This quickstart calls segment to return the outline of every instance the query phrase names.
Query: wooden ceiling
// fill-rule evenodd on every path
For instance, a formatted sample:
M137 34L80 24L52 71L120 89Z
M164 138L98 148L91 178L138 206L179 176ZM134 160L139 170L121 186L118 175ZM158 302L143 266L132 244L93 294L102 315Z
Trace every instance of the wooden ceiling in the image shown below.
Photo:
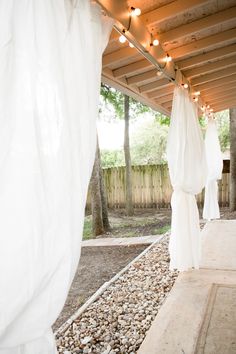
M190 90L194 97L194 91L200 91L199 104L208 106L216 112L236 106L236 0L108 0L96 0L106 12L116 20L115 27L121 31L129 26L129 15L131 6L140 8L142 12L138 18L132 17L130 28L124 33L129 41L133 43L135 47L131 48L128 41L123 44L119 42L120 33L113 29L109 43L103 57L103 64L102 81L114 87L161 112L169 114L171 109L173 92L175 83L188 82ZM158 38L160 43L158 47L149 46L153 38ZM164 60L167 53L173 58L172 62L165 64ZM162 76L156 76L159 68L164 68Z

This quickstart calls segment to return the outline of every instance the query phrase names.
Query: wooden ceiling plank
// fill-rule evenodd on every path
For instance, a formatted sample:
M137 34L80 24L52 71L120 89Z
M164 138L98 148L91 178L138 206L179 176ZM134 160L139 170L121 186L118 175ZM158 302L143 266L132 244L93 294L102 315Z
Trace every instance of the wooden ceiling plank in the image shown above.
M145 59L143 59L135 62L113 70L113 73L114 77L119 78L133 73L150 67L150 68L153 67L153 64L147 60Z
M156 102L159 104L161 104L172 101L173 97L173 93L171 94L166 96L160 97L155 99L155 103Z
M223 44L227 41L231 40L236 39L236 28L234 28L229 30L218 33L187 44L173 49L169 50L169 55L174 59L178 59L187 55L191 55L201 50L206 50L204 49L210 48L216 45Z
M138 53L136 49L135 48L131 48L128 46L108 54L104 55L103 58L102 63L103 67L106 67L113 63L118 62L122 59L123 59L138 55Z
M184 71L183 72L185 76L189 79L190 78L195 77L199 75L206 74L210 72L218 70L231 66L236 65L236 56L233 56L231 57L207 64L194 68Z
M171 84L167 86L166 87L157 89L146 94L150 98L156 98L164 96L168 94L173 93L174 89L174 85L172 84Z
M148 71L147 72L135 75L128 78L127 79L127 83L130 85L140 83L147 80L152 79L156 80L156 75L157 71L155 68L154 70Z
M227 46L213 50L209 52L202 54L176 62L176 65L182 70L190 68L195 66L196 65L201 65L208 62L208 61L213 60L232 55L236 53L236 44L232 44L232 45Z
M219 79L204 83L205 84L196 85L195 90L199 90L200 92L214 88L219 87L224 87L224 85L228 84L236 81L236 74L232 75Z
M227 84L227 87L223 86L215 87L217 88L212 88L203 92L201 95L204 100L206 96L207 97L213 95L217 95L229 90L236 90L236 81Z
M225 69L219 70L215 72L209 74L203 75L199 77L192 79L191 82L192 86L194 86L202 84L207 82L216 80L223 77L229 76L233 74L236 74L236 65Z
M168 109L169 110L172 106L172 99L168 102L166 102L161 105L163 107L165 108L163 109Z
M225 87L223 91L222 91L215 93L210 92L210 94L204 94L203 92L202 96L205 102L217 100L222 97L233 95L236 96L236 83L235 86L232 90L232 88Z
M212 15L207 16L200 19L184 25L180 26L169 31L163 33L158 36L159 41L162 43L170 42L193 34L215 26L219 26L221 24L229 21L235 18L236 16L236 6L219 12Z
M216 97L211 97L211 98L206 100L205 103L207 104L211 104L209 105L215 104L226 101L226 100L235 99L235 94L231 94L233 93L230 94Z
M154 82L143 85L139 87L139 89L140 93L147 92L157 89L158 87L162 87L166 85L169 85L170 83L170 81L168 79L164 78L162 79L160 79Z
M222 105L212 105L212 108L214 112L220 111L234 107L236 107L236 100L231 101L222 103Z
M208 0L176 0L176 1L153 10L149 12L142 15L141 18L145 25L148 25L160 22L167 19L171 18L188 10L199 7L203 4L208 2Z

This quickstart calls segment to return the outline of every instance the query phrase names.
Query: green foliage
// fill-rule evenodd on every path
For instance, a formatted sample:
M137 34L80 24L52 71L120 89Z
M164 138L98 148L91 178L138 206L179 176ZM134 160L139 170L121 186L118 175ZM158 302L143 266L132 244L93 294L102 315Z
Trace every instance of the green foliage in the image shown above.
M107 105L112 105L115 111L118 118L123 119L124 117L124 94L108 86L109 85L102 84L101 87L100 93L102 98ZM130 118L132 119L137 117L135 116L142 114L146 112L151 112L151 110L148 106L144 105L141 103L130 97Z
M131 139L131 150L132 164L137 165L142 164L140 165L147 164L160 164L166 162L166 149L167 141L168 127L159 123L155 120L150 120L138 130Z
M219 137L222 153L230 148L230 135L229 128L230 130L229 121L229 112L228 110L224 110L226 111L219 112L215 114L217 120L217 124Z
M123 150L102 150L101 153L101 163L103 168L113 167L118 166L124 166L125 164L124 158L124 154Z
M88 239L93 238L92 225L92 221L91 216L87 216L86 218L85 216L84 223L83 236L83 240L87 240Z

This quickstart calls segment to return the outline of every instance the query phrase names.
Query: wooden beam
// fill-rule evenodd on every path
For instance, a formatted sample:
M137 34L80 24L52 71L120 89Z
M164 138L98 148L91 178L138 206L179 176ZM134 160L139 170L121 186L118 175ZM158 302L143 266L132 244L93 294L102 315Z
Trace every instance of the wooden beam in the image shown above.
M160 97L155 99L155 103L156 102L159 104L161 104L172 101L173 99L173 93L171 94L166 96Z
M225 69L224 69L208 74L192 79L191 82L192 86L194 86L205 83L211 81L216 80L223 77L229 76L236 73L236 65Z
M144 73L138 74L131 77L127 78L127 82L129 85L134 84L140 83L147 80L151 79L156 80L157 76L157 71L155 68L154 70L148 71Z
M212 105L212 108L214 112L220 111L231 108L236 106L236 100L232 100L234 101L225 102L219 105Z
M201 65L208 62L208 61L226 57L232 55L236 53L236 44L234 44L213 50L209 52L194 56L194 57L189 58L179 61L177 61L176 65L177 65L179 69L183 70L188 68L193 67L196 65Z
M145 59L143 59L127 65L126 65L117 69L113 70L113 73L114 77L118 78L140 71L144 69L153 67L153 64L149 61Z
M207 16L200 19L184 25L178 27L166 32L162 33L158 36L159 42L164 43L178 40L179 39L207 29L215 26L219 26L221 24L225 22L227 22L235 18L236 16L236 7L232 7L225 10L219 12L212 15Z
M203 91L216 88L217 87L222 87L227 84L236 81L236 74L232 75L219 79L205 83L204 84L196 85L195 90Z
M226 67L230 67L231 66L236 65L236 56L233 56L231 57L207 64L194 68L184 71L183 72L184 74L188 79L194 77L204 74L214 71L222 69Z
M232 93L232 91L230 95L230 93L220 96L217 97L217 96L209 98L206 100L205 101L206 104L211 104L209 105L215 104L219 104L217 103L223 102L230 99L235 99L236 97L235 93Z
M203 50L210 48L216 45L224 44L228 41L233 40L236 38L236 28L234 28L229 30L215 34L211 36L206 37L199 40L194 41L190 43L173 49L169 51L170 56L174 58L174 59L178 59L187 55L191 55L200 51Z
M210 90L203 91L203 94L202 92L201 96L205 101L205 97L221 94L226 91L234 90L235 92L236 88L236 81L234 82L228 83L226 88L223 86L221 86L209 89Z
M172 99L168 102L166 102L162 104L162 107L164 107L164 109L170 110L172 106Z
M155 9L141 16L142 21L147 25L148 25L160 22L167 19L174 17L179 14L181 14L188 10L199 7L203 4L208 2L208 0L177 0L173 2L171 2L171 3Z
M102 63L103 67L109 66L109 65L124 59L136 56L139 54L135 48L131 48L128 46L108 54L104 55L103 58Z
M155 90L148 93L147 94L148 97L151 98L156 98L161 97L167 95L171 93L173 93L174 89L174 85L173 84L169 84L169 85L163 88L160 88Z
M154 82L150 83L140 86L139 89L140 93L147 92L157 89L158 87L162 87L166 85L169 85L170 83L170 81L168 79L164 78L162 79L157 80Z

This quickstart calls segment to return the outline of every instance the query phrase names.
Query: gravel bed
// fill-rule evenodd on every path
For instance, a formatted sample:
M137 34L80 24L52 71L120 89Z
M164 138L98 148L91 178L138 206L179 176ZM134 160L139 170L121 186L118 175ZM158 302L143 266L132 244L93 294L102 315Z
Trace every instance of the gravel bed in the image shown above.
M63 335L57 337L57 345L59 353L68 354L135 354L140 346L158 311L161 305L171 289L179 272L169 270L169 262L168 245L169 237L167 234L160 242L156 244L145 254L134 263L120 278L110 285L100 297L85 310L80 317L73 322Z

